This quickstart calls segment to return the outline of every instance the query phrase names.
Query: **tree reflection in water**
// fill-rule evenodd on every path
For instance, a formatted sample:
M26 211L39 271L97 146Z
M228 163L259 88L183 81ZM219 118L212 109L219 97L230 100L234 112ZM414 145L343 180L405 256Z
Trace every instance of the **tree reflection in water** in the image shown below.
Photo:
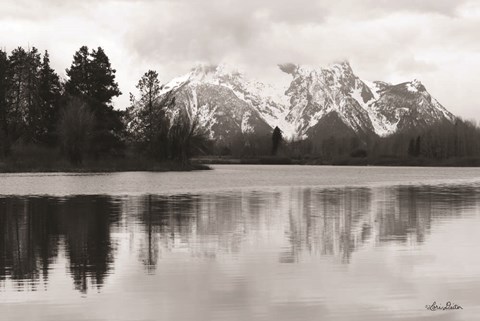
M104 278L113 265L114 255L114 247L111 241L110 234L111 224L120 218L116 200L106 196L76 196L64 199L45 197L20 198L14 197L0 199L0 276L3 280L9 278L15 281L19 290L29 286L29 290L35 290L40 279L47 285L50 265L56 261L60 251L64 251L64 255L68 258L68 270L73 279L75 288L83 292L87 291L90 282L94 287L101 288Z
M10 280L17 290L35 291L40 283L48 286L51 265L64 256L67 260L66 270L73 280L75 289L85 293L92 288L100 290L107 276L114 272L117 245L111 234L115 232L127 237L133 233L139 241L132 253L149 273L155 273L164 253L179 251L193 258L215 259L236 255L262 244L277 253L280 263L293 263L312 257L330 256L348 264L353 253L364 244L378 245L385 242L423 242L434 222L460 215L462 209L478 207L478 187L465 185L439 186L420 186L321 188L292 188L273 191L237 191L214 194L165 196L149 195L135 197L77 196L63 198L45 197L0 197L0 287Z

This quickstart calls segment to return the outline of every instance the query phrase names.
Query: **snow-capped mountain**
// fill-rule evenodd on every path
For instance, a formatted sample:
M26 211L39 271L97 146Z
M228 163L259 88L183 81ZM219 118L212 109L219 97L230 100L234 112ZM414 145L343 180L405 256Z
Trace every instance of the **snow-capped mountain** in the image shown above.
M376 97L368 106L378 126L384 125L385 130L384 135L388 134L401 130L407 130L431 125L439 121L446 120L453 121L455 116L445 108L434 98L429 94L421 82L416 79L412 81L394 85L378 82L373 83L372 91Z
M403 130L427 125L444 120L453 121L454 116L429 94L418 80L395 85L382 82L366 82L356 76L348 62L341 62L325 68L287 64L280 65L280 71L292 75L290 86L284 88L264 83L248 78L236 69L225 65L213 66L199 65L183 76L176 78L164 86L162 95L174 95L177 107L182 108L192 117L197 117L212 138L219 140L227 140L233 137L250 133L261 134L270 134L273 127L278 126L287 138L295 138L356 135L362 138L373 134L384 136Z

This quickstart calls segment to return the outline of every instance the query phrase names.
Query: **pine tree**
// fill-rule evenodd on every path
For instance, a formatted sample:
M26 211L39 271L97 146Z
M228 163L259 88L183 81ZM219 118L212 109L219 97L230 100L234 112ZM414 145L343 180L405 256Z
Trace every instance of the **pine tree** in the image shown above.
M58 122L58 113L59 103L61 96L61 86L59 77L51 67L48 51L45 51L40 69L39 84L40 114L39 121L40 125L36 134L36 140L40 142L52 144L54 139L56 123Z
M152 70L148 70L142 77L139 81L136 87L140 93L140 104L150 111L152 113L154 106L157 102L160 95L160 92L162 87L158 78L158 73Z
M7 96L8 103L9 133L12 143L21 138L27 142L35 141L35 133L38 127L40 109L39 102L39 72L42 58L35 47L27 51L20 47L12 51L9 60L9 65L7 75L9 85Z
M149 69L142 77L136 86L140 93L138 101L131 93L131 105L126 112L130 114L131 121L130 124L130 132L135 142L142 150L147 152L151 156L157 159L162 159L166 158L168 153L167 149L168 119L166 118L165 107L166 102L160 100L160 94L162 87L158 78L158 73Z
M275 127L272 134L272 155L276 155L282 140L283 140L282 133L279 127Z
M113 97L119 96L121 93L115 80L115 70L111 66L109 59L101 47L89 53L88 47L84 46L75 53L72 65L67 71L68 78L66 85L66 91L69 95L83 99L91 109L95 116L95 124L93 132L93 141L95 141L91 151L95 157L107 154L118 154L122 152L124 145L122 140L124 127L121 118L123 113L113 109L112 102Z
M9 63L7 71L7 76L9 84L7 95L7 100L9 103L8 113L9 131L11 143L19 136L24 126L22 126L26 118L26 111L25 90L26 92L24 67L27 59L27 53L23 48L19 47L12 51L9 57Z
M91 74L91 61L88 46L82 46L74 55L73 61L71 66L66 72L68 79L65 85L66 92L72 96L82 97L91 97L91 80L90 82Z
M9 63L7 53L0 49L0 148L0 152L3 157L7 156L9 153L8 121L8 107L7 103L8 81L7 75L8 67Z
M116 70L112 68L109 59L102 48L99 46L97 50L93 50L90 55L91 59L90 64L90 71L91 97L97 102L109 107L111 106L112 98L121 95L118 85L115 81L115 76Z
M27 142L34 143L38 142L38 138L44 130L45 125L42 119L42 113L40 99L40 92L39 88L40 80L41 56L37 49L34 47L27 52L27 57L24 68L25 68L26 93L26 125L24 137Z

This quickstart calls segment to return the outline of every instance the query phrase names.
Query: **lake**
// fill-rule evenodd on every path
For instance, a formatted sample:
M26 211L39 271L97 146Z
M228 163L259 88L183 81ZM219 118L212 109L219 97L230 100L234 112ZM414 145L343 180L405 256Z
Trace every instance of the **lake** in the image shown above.
M374 320L475 320L480 313L480 168L441 168L218 165L211 171L155 173L138 172L95 174L0 174L0 320ZM430 311L426 306L445 306L449 300L463 309Z

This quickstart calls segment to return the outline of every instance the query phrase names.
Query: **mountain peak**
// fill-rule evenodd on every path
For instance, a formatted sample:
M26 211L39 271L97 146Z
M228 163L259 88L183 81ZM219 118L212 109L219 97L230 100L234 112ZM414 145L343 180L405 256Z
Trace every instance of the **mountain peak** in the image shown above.
M286 63L278 64L279 69L284 72L293 76L304 75L315 73L320 73L326 70L331 71L339 75L349 75L353 74L352 68L348 60L339 60L328 65L328 67L324 67L316 65L301 64L301 65L293 63Z
M414 93L418 92L422 92L426 91L426 89L422 83L417 79L415 79L405 85L407 86L407 90Z
M328 69L334 72L337 76L342 77L347 77L354 76L354 73L352 68L350 64L347 60L342 60L344 61L337 62L330 65Z
M212 64L198 63L191 69L191 73L194 74L204 74L213 73L217 71L218 65Z
M333 67L337 66L346 69L351 69L351 66L348 60L344 59L345 60L341 60L333 62L330 66Z
M223 75L233 75L242 74L242 72L235 66L230 64L224 63L218 64L214 64L198 63L198 64L194 66L191 70L191 74L196 75L206 75L210 74Z

